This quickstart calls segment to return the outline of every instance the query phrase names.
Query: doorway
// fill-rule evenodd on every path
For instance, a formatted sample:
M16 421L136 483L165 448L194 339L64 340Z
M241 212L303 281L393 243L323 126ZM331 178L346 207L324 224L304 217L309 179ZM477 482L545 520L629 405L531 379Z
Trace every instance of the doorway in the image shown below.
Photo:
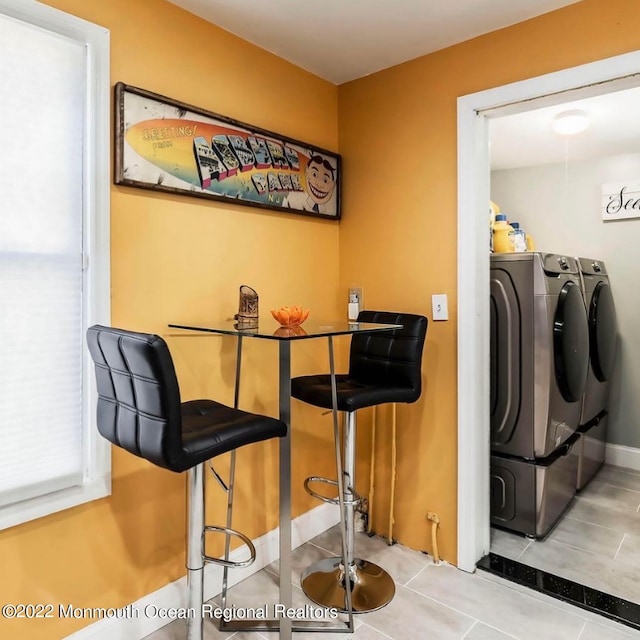
M490 550L489 499L489 270L487 203L490 199L489 151L489 119L541 107L558 104L640 85L640 51L601 61L462 97L458 101L458 409L458 566L465 571L474 571L478 561Z

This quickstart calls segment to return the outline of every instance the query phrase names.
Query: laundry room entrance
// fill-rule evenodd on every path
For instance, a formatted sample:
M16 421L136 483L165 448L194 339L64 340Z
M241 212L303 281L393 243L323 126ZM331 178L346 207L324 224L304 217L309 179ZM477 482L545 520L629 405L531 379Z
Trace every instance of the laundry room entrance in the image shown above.
M640 391L640 354L632 334L640 319L635 280L638 267L636 246L640 243L640 218L633 217L633 201L628 207L629 216L606 220L601 212L610 200L616 208L616 197L629 204L634 184L640 184L640 134L625 114L640 91L640 55L634 53L461 98L459 102L459 529L459 564L468 571L489 552L585 585L640 604L640 592L631 577L640 571L633 563L640 555L640 413L636 399ZM492 308L490 301L492 266L510 274L510 263L529 261L557 285L553 270L570 273L559 276L584 293L584 267L590 297L598 287L605 287L600 309L609 305L615 328L603 321L591 355L591 388L591 405L585 408L562 387L553 346L558 298L546 307L550 343L527 341L517 351L527 365L539 357L549 359L545 421L549 443L560 436L555 452L565 454L557 466L534 465L538 454L508 451L515 441L503 431L504 444L496 446L489 413L496 407L496 389L508 384L491 370ZM508 468L505 478L519 478L513 467L537 478L527 490L533 525L517 525L491 517L490 493L491 459ZM528 234L535 252L489 258L489 201ZM563 112L583 111L592 118L585 135L561 136L550 130L553 119ZM601 417L581 443L574 433L592 419L591 410ZM516 420L514 405L527 412L523 398L515 398L516 406L505 400L501 408ZM539 388L527 402L535 404L536 419L543 420ZM557 485L562 475L576 479L573 491ZM532 305L550 302L551 290L530 299ZM579 463L586 475L580 488L577 476ZM535 386L520 384L518 388L526 396ZM589 333L589 299L585 303L586 329ZM543 478L549 469L563 469L563 473L550 473L547 484ZM578 448L589 445L581 464ZM542 379L535 369L529 371L540 386ZM492 339L505 339L500 330ZM567 269L558 266L565 258ZM528 317L535 323L535 310Z

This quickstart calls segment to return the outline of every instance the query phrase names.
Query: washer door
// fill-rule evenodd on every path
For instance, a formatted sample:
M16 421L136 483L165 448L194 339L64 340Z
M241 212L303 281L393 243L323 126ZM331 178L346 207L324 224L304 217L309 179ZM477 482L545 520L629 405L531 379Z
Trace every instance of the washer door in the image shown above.
M492 446L504 445L512 439L517 424L521 401L521 357L521 327L522 321L517 293L510 275L502 269L492 269L490 285L490 425Z
M614 365L615 357L617 333L616 324L616 314L610 287L606 282L599 282L594 290L589 307L589 331L591 364L594 374L599 382L604 382L610 379Z
M563 287L560 292L554 320L553 335L554 343L554 361L556 380L559 389L565 401L574 402L581 400L587 377L589 362L589 328L585 306L579 286L574 281L568 281Z

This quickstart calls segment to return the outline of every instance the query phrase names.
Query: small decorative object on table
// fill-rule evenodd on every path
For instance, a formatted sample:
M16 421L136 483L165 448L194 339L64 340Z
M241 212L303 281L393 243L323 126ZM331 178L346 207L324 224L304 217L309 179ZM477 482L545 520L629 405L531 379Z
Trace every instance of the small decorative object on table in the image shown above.
M259 298L256 291L247 285L241 285L239 291L239 310L235 317L239 328L254 328L258 326L258 304Z
M300 305L294 305L292 306L283 306L276 310L271 310L271 313L275 320L283 327L298 327L306 320L309 315L310 310L304 310Z
M284 337L292 337L296 336L300 337L308 335L307 333L301 326L297 325L298 326L281 326L274 332L273 336Z

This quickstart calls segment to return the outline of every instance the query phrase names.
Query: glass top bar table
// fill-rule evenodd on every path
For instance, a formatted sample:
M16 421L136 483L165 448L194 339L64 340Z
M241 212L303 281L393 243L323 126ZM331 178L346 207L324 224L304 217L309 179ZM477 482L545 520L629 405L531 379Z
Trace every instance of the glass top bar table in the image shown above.
M198 323L193 321L170 323L169 328L183 330L187 332L173 335L193 335L192 332L237 336L237 349L235 395L234 404L238 406L243 338L274 340L279 344L279 417L287 426L287 435L279 440L279 602L285 610L292 607L291 556L292 549L291 530L291 342L298 340L327 338L330 370L332 385L334 440L336 447L337 472L342 532L344 534L344 520L341 456L338 433L337 400L333 345L333 337L338 336L396 330L403 327L397 324L382 324L341 321L321 322L308 319L303 325L296 327L281 327L271 318L260 318L257 324L249 327L240 325L233 319L220 320L208 319ZM350 590L347 585L348 621L345 626L336 627L303 622L296 619L294 628L292 618L284 616L274 620L234 620L224 623L223 629L233 631L280 631L280 639L290 640L292 631L353 632L353 613L351 607ZM223 609L227 580L226 566L223 575ZM343 536L343 558L346 553Z

